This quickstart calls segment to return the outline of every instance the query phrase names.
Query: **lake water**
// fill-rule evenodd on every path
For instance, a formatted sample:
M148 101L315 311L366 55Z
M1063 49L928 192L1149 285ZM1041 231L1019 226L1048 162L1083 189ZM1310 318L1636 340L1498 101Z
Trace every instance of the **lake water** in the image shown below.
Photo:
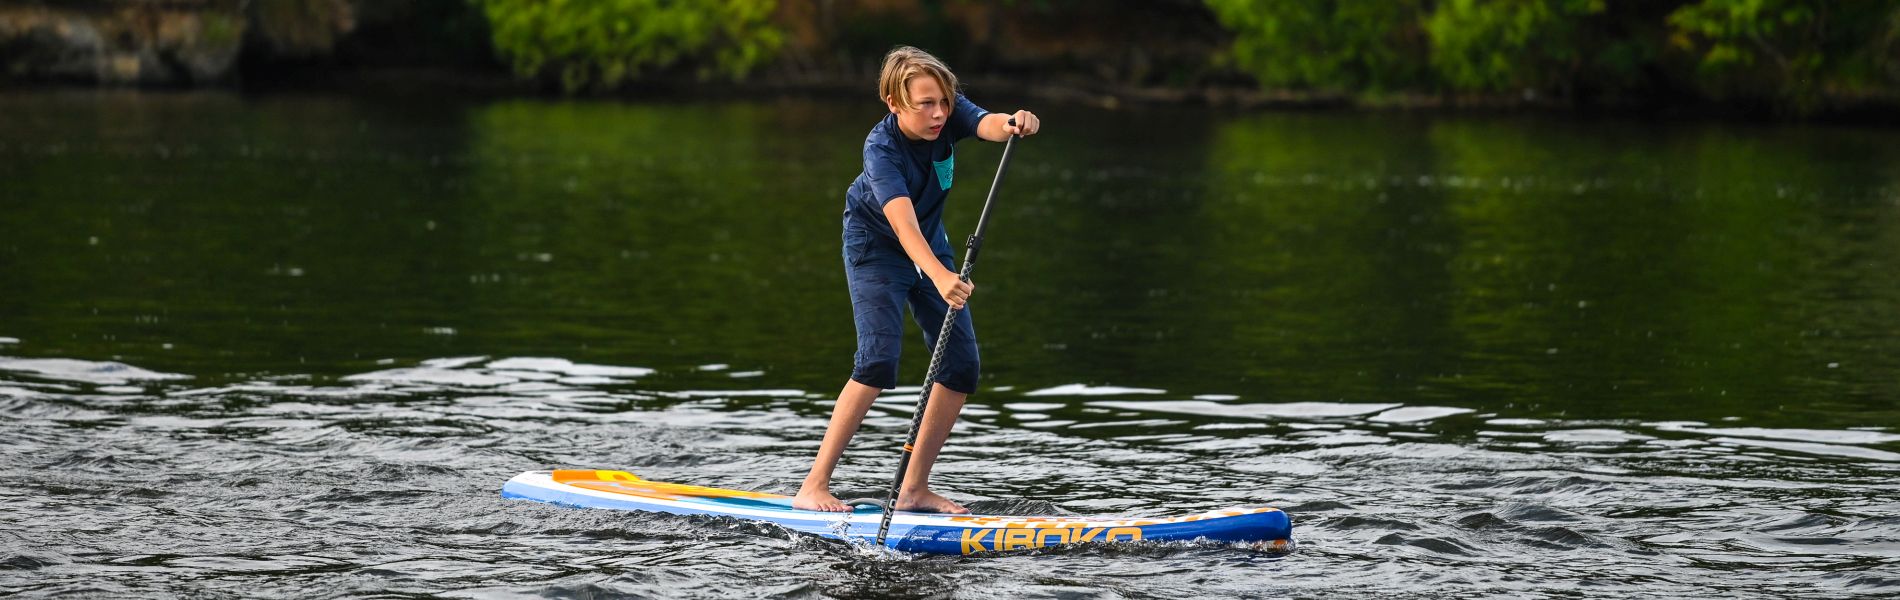
M879 106L868 99L696 103L106 92L9 92L0 105L0 593L124 596L502 596L1102 598L1420 596L1892 596L1900 592L1900 150L1893 130L1536 117L1168 110L1105 112L1039 106L1046 133L1019 143L974 279L984 377L938 467L937 489L984 511L1153 516L1241 505L1277 505L1293 515L1299 551L1281 556L1210 544L1131 544L983 558L887 557L743 522L566 509L498 498L500 484L521 470L624 468L651 479L789 493L798 487L850 365L854 339L838 244L842 195ZM881 495L915 395L900 389L879 402L837 474L839 495ZM953 240L969 233L1001 145L964 142L948 220ZM927 354L913 327L903 381L920 381Z

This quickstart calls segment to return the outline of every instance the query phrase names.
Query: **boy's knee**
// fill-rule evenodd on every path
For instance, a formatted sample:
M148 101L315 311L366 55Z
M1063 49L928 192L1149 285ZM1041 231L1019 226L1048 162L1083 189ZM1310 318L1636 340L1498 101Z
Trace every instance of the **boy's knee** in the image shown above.
M851 379L865 385L882 389L890 389L896 387L898 366L898 358L894 356L859 356L855 363Z
M943 384L947 388L967 395L975 392L980 371L980 355L973 334L967 327L966 321L966 327L960 328L949 346L947 354L944 358L946 362L942 368L936 381Z
M975 393L980 370L978 362L972 357L970 360L945 366L938 375L936 382L951 390L968 395Z
M972 395L976 392L975 378L945 378L936 382L945 388L965 395L966 396Z

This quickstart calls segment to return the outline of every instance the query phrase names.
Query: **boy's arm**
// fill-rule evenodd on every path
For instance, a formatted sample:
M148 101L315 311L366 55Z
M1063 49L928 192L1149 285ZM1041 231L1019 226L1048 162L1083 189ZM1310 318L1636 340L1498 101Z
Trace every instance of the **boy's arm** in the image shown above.
M1032 136L1039 131L1039 118L1028 110L1019 110L1012 114L992 113L984 116L978 124L977 136L987 141L998 142L1007 141L1010 135ZM1013 117L1017 124L1012 127L1008 123Z
M941 295L954 308L961 309L973 291L973 284L961 281L960 276L942 265L923 236L911 199L907 196L899 196L886 203L883 210L906 253L925 275L929 277Z

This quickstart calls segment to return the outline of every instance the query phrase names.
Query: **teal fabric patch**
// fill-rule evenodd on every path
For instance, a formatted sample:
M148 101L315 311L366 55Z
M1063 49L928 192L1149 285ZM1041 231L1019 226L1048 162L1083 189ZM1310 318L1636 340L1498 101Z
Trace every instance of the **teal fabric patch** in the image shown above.
M942 190L949 190L953 184L953 174L955 158L954 153L954 146L951 146L950 156L944 160L933 162L938 181Z

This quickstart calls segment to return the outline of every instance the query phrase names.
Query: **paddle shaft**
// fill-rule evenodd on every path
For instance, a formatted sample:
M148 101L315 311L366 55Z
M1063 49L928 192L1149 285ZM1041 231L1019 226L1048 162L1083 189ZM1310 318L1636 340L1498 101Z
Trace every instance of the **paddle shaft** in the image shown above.
M919 396L909 432L903 445L895 476L885 503L876 539L877 545L884 545L900 491L914 450L914 446L954 323L960 309L949 307L940 330ZM996 174L974 231L967 239L965 258L958 277L964 282L968 282L982 244L983 237L1000 184L1008 167L1014 142L1021 136L1011 135L1006 141ZM1009 125L1015 126L1015 119L1010 118Z

